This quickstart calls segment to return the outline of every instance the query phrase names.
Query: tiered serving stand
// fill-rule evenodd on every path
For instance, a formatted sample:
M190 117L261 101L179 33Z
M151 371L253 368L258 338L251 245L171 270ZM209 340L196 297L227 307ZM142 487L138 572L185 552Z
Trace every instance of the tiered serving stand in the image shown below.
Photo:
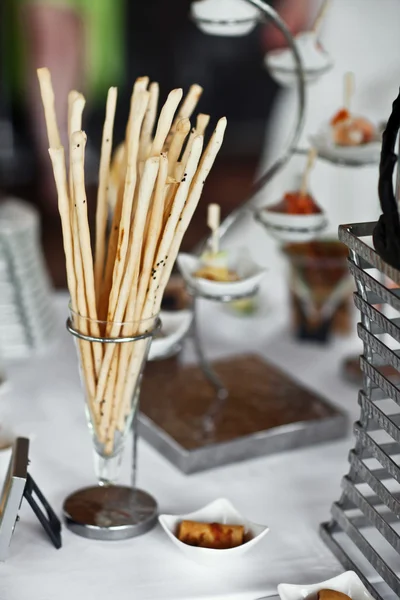
M346 431L346 418L343 413L258 357L249 355L240 356L213 364L208 361L199 332L201 328L198 307L204 299L225 304L239 299L243 296L203 294L198 288L189 287L188 291L192 296L193 323L191 331L199 366L182 366L172 358L163 365L149 364L143 384L139 425L141 435L186 474L251 457L342 437ZM278 14L262 0L246 0L261 11L260 15L277 26L284 36L293 54L295 68L293 75L299 98L296 124L283 153L254 185L250 197L224 220L220 227L221 239L249 210L259 223L261 210L252 207L255 195L273 179L295 154L306 154L307 150L297 148L304 127L306 108L306 77L296 43ZM288 227L285 232L285 241L288 241L288 229L299 242L299 232L305 242L316 236L316 231ZM367 164L353 159L333 158L323 155L322 159L338 165L357 167ZM285 389L285 402L276 402L277 395ZM218 25L234 26L234 20L218 21ZM279 228L272 233L279 241ZM203 20L202 24L205 29L211 21ZM202 243L199 253L205 248ZM265 230L271 234L271 228Z

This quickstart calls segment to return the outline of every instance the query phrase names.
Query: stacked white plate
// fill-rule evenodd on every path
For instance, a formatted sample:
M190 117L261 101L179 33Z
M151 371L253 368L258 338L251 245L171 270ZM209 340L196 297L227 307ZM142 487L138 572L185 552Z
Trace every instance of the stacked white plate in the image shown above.
M0 204L0 354L6 359L23 357L46 346L53 338L55 327L55 316L51 296L51 288L41 249L39 216L33 207L18 199L10 198Z

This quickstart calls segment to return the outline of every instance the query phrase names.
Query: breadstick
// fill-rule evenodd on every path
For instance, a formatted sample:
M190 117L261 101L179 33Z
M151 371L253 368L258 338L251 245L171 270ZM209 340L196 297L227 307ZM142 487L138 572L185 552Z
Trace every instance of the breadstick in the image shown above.
M195 177L192 184L189 195L174 235L173 240L168 252L168 258L165 264L156 295L154 307L150 308L150 303L142 315L142 319L151 314L158 314L161 304L162 296L170 276L184 235L200 199L205 182L212 167L222 144L227 123L226 117L222 117L218 122L213 135L204 153Z
M190 120L187 118L183 118L177 125L176 131L173 137L170 148L168 151L168 174L173 177L175 172L175 168L176 164L179 160L183 145L186 138L190 130Z
M210 115L200 113L197 117L196 123L196 127L192 128L189 138L187 142L186 147L181 160L182 164L186 165L194 138L198 135L204 135L210 119Z
M169 258L169 250L174 236L175 230L180 220L182 211L187 201L187 197L200 160L203 143L203 137L199 136L194 141L184 176L177 190L171 212L166 223L153 265L153 276L150 282L149 290L147 294L145 306L142 312L141 319L147 319L154 316L153 310L154 300L164 270Z
M72 237L71 229L69 219L69 202L64 153L64 148L61 146L57 148L49 148L49 153L52 163L58 198L58 207L61 219L63 241L66 263L67 281L71 299L72 311L77 312L76 297L76 282L75 278L73 254Z
M154 196L154 200L151 209L148 232L145 241L143 264L138 285L137 296L134 287L132 288L125 316L125 321L137 324L141 315L150 278L152 274L152 268L154 260L154 256L159 239L162 226L162 219L165 190L165 184L167 177L168 165L168 161L165 155L161 155L160 164ZM117 401L122 395L129 363L132 352L132 346L126 343L121 349L118 367L118 375L114 397ZM111 416L111 421L116 422L118 406L114 400L113 412ZM129 335L128 328L123 330L123 335Z
M54 104L54 94L52 85L50 71L46 68L39 68L37 70L43 106L44 106L45 118L49 142L49 146L52 148L57 148L61 147L61 140L56 120L56 116Z
M112 147L114 121L116 108L117 94L117 87L111 87L108 91L106 107L106 115L103 129L101 153L99 172L99 178L97 199L96 222L95 261L95 288L98 306L101 290L101 284L103 276L105 257L107 217L107 195L110 177L110 162Z
M139 91L136 95L133 103L132 120L132 124L130 132L130 139L128 140L127 167L121 216L119 228L118 244L113 273L113 281L108 306L107 321L114 321L114 314L123 276L129 240L129 233L131 220L132 208L136 185L137 175L137 161L139 149L139 141L141 128L143 120L147 107L149 99L149 93L144 91Z
M153 158L146 161L142 180L140 184L137 211L135 218L131 235L129 256L126 265L126 271L125 276L118 300L117 310L115 318L115 322L128 321L133 321L134 311L135 297L132 298L132 289L137 289L141 255L143 242L143 234L147 218L148 211L159 168L160 158ZM104 416L102 428L107 425L107 419L110 415L107 404L106 414ZM117 334L112 332L117 329L113 323L110 336L113 337ZM110 369L119 367L114 359ZM108 394L107 401L112 399L111 394ZM123 335L126 335L126 329L122 329ZM128 305L128 299L131 299L132 304ZM98 386L98 392L100 387L100 380Z
M70 202L68 196L64 149L61 145L54 105L54 94L52 86L50 72L44 68L37 71L39 80L42 99L44 107L46 125L50 147L49 151L57 187L59 210L61 219L64 248L66 259L67 280L70 296L72 309L75 313L79 311L79 299L80 293L79 278L79 273L75 273L73 242L71 225ZM79 346L82 358L82 366L85 373L85 378L87 394L89 400L94 397L95 382L92 367L90 347L84 348L84 344L80 341Z
M100 320L105 321L107 320L108 307L112 284L112 280L119 235L119 227L121 218L124 189L124 181L121 181L117 193L117 200L114 210L112 223L108 241L106 261L104 276L101 289L99 308L99 314ZM121 168L125 171L126 160Z
M65 162L64 150L62 146L58 148L50 148L49 152L52 163L58 197L58 204L61 220L64 249L66 261L67 281L71 299L72 309L76 315L80 307L77 303L77 283L75 278L73 252L72 235L69 219L69 203ZM85 383L87 390L88 400L94 423L96 422L97 414L94 406L92 402L94 397L95 389L95 383L92 365L91 349L89 344L79 340L79 346L81 354L82 366L85 376Z
M123 172L123 167L125 159L125 143L123 142L118 146L114 152L111 163L110 169L110 173L109 188L107 197L108 207L109 211L113 213L115 209L117 198L118 190L120 186L120 181L125 178L125 174Z
M165 199L165 186L167 178L168 164L168 160L165 155L161 155L159 169L153 202L151 208L148 231L146 237L146 243L142 266L138 291L133 318L135 322L139 321L142 313L142 309L151 274L156 250L159 240L163 223L163 206Z
M70 165L69 179L70 191L70 216L72 232L74 262L77 285L77 307L78 315L76 319L78 330L85 335L89 334L88 323L87 319L80 315L88 315L87 306L83 267L79 238L77 219L75 207L72 169ZM72 166L72 134L75 131L80 131L82 127L82 116L85 104L85 97L74 89L68 96L68 125L70 164ZM91 344L87 342L80 340L79 345L85 374L88 381L88 388L87 393L90 398L94 399L95 389L95 384L94 367Z
M156 133L150 151L150 156L158 156L162 151L163 146L170 130L173 119L178 106L182 98L183 93L182 89L173 89L170 93L161 111L157 126Z
M197 169L201 155L203 140L201 135L194 141L184 176L178 188L174 201L170 215L163 233L153 265L151 280L143 310L141 319L143 323L140 327L138 333L142 333L147 326L148 320L154 317L157 313L152 311L156 303L156 299L165 266L168 262L168 254L174 235L175 230L181 218L180 216L185 205L192 181ZM122 428L125 417L127 413L130 400L130 396L133 392L135 381L138 375L138 371L143 360L144 345L141 343L136 343L133 352L134 355L131 360L131 364L125 376L125 384L116 423L112 422L112 427ZM113 435L113 428L110 433Z
M127 303L132 286L134 282L137 264L140 260L143 238L143 233L145 226L149 204L153 191L158 172L159 164L159 158L155 157L151 157L146 161L142 179L140 185L140 190L137 210L135 215L134 224L131 236L132 241L130 253L126 262L125 273L120 292L115 313L114 320L110 333L110 337L115 337L119 335L120 331L120 327L119 323L123 321ZM96 395L96 403L99 403L103 398L111 362L113 357L115 344L108 344L106 348L98 380Z
M72 164L75 206L76 210L82 260L88 314L87 315L90 319L90 331L92 336L100 337L100 333L99 324L97 320L97 314L94 281L93 262L91 249L90 234L87 217L87 211L86 196L84 180L84 154L86 142L86 135L81 131L72 133ZM96 374L98 375L100 371L102 356L102 347L100 343L92 343Z
M146 113L144 120L141 134L139 156L139 161L144 162L146 159L152 143L152 137L156 119L159 95L159 84L156 82L152 82L149 87L150 97Z
M176 130L178 122L183 118L190 118L194 111L203 92L203 88L197 84L193 84L190 88L187 95L184 100L180 108L171 128L168 136L165 142L164 150L167 152L172 141L173 136Z
M133 111L134 105L134 101L137 94L142 91L146 91L149 83L149 78L146 76L137 78L134 84L132 91L130 103L130 108L127 125L126 130L126 135L125 137L127 141L130 136L130 130L132 123Z

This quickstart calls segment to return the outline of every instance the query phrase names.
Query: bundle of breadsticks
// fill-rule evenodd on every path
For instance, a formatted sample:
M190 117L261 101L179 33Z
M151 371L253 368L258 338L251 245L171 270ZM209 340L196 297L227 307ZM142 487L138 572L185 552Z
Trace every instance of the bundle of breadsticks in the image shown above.
M69 124L69 169L68 173L55 115L53 90L49 70L38 69L38 74L49 141L49 149L57 190L74 327L84 335L112 338L141 335L152 330L183 237L199 201L204 184L221 146L226 126L226 118L219 120L208 144L203 151L204 134L209 121L209 115L198 114L195 126L191 128L190 120L203 89L193 84L184 100L181 88L171 91L157 118L159 89L157 84L144 77L137 79L133 88L125 140L112 155L114 118L117 98L117 88L109 88L102 140L96 213L96 227L93 258L87 212L84 172L86 136L82 129L82 115L86 100L79 92L71 91L68 98ZM124 432L131 413L132 399L148 347L147 339L130 343L92 343L78 339L83 378L94 432L106 454L112 454L115 448L116 432ZM109 205L113 207L112 225L108 227Z

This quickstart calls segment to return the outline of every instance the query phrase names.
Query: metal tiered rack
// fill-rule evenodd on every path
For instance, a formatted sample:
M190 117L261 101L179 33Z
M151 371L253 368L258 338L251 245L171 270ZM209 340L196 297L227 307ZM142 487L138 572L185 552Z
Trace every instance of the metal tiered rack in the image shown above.
M339 238L350 249L349 268L355 280L357 291L354 296L355 304L361 313L361 321L358 325L358 333L363 343L363 354L360 359L364 383L359 393L360 419L354 424L355 444L349 455L350 471L342 480L342 495L339 501L334 503L331 510L332 521L321 525L321 536L335 555L343 565L356 571L363 580L370 593L378 600L382 600L389 588L398 595L400 591L399 561L400 543L400 528L396 526L400 516L400 495L398 488L400 479L400 272L382 261L370 244L371 236L376 223L362 223L340 226ZM367 574L365 558L374 570L378 584L371 583L371 573Z

